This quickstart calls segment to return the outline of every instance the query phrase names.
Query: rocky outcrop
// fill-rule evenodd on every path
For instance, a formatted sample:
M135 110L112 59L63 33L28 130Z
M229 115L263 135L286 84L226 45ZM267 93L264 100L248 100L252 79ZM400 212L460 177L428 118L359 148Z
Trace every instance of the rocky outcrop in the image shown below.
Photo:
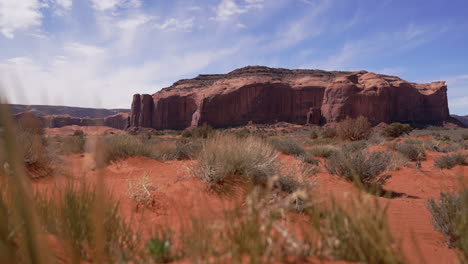
M129 113L119 113L119 114L108 116L104 118L103 122L104 126L110 127L112 128L119 129L123 130L129 127L129 117L130 117Z
M428 84L418 84L405 81L397 77L377 74L364 71L350 72L311 70L290 70L257 66L238 69L227 74L201 75L193 79L181 80L153 95L134 95L130 117L130 126L160 129L182 129L207 123L215 127L225 127L258 123L266 123L287 122L299 124L321 124L337 122L346 117L366 116L373 124L396 122L440 124L449 118L447 99L447 87L444 82L436 82Z

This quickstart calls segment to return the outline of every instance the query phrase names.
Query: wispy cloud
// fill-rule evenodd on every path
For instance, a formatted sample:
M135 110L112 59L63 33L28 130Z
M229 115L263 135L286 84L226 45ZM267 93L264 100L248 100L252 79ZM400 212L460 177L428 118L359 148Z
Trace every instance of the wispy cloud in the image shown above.
M236 2L236 0L221 0L216 9L216 15L213 19L220 21L226 21L237 15L245 13L252 9L259 8L263 8L263 0L245 0L241 3Z
M88 0L91 1L92 5L93 8L99 11L103 11L114 10L117 8L128 8L132 7L135 8L141 6L141 1L139 0Z
M171 18L164 21L164 22L160 24L155 24L156 28L167 31L178 30L187 31L191 31L193 27L194 23L194 18L184 19L182 20L174 18Z
M0 32L6 37L12 39L16 31L29 29L30 28L40 26L42 21L42 14L39 9L44 6L37 0L0 0Z

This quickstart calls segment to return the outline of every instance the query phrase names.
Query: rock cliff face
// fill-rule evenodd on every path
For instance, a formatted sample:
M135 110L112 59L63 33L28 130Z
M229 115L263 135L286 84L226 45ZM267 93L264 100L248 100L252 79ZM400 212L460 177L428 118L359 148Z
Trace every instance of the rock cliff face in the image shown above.
M348 116L352 117L365 116L374 124L381 123L402 122L432 124L440 124L449 119L445 81L426 84L411 83L394 76L381 75L364 71L348 72L313 70L290 70L256 66L237 69L227 74L201 75L193 79L181 80L153 95L134 95L130 117L130 126L160 129L182 129L207 123L215 127L225 127L257 123L287 122L301 124L322 124L336 122Z

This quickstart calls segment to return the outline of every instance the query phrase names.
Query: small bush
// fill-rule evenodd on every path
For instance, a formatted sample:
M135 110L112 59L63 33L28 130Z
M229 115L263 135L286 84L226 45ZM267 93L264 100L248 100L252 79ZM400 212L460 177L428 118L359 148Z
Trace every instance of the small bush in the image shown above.
M337 136L337 130L334 128L328 127L324 129L323 130L321 134L322 138L330 138L328 139L336 138Z
M345 144L342 147L343 151L350 153L358 152L364 150L368 145L367 141L362 140L360 141L356 141Z
M342 152L337 152L328 158L326 165L327 170L332 174L340 176L350 181L358 180L361 183L368 186L375 184L381 184L384 183L379 181L378 176L388 168L392 157L387 152L375 151L370 153L366 151L359 151L351 153L340 151Z
M152 192L153 187L150 181L147 172L137 179L133 180L128 180L127 190L127 194L129 198L133 200L136 204L137 210L140 205L147 207L149 207L155 204L155 201Z
M316 146L318 147L313 147L310 151L314 156L319 157L328 158L338 151L338 149L334 147L330 146Z
M243 139L227 134L216 135L205 142L193 170L194 175L207 183L212 188L216 190L220 187L224 187L227 182L241 178L255 183L266 184L269 177L275 175L276 169L275 164L277 161L277 153L273 147L265 141L255 137L250 137Z
M320 136L319 135L316 130L312 130L310 134L310 138L312 139L316 139Z
M378 202L373 203L367 202L361 198L356 200L350 201L348 206L344 206L332 199L331 208L320 211L321 216L317 217L316 208L308 212L311 219L319 233L322 245L321 250L325 253L331 253L336 259L362 263L400 264L404 263L399 246L396 246L389 229L386 208L379 206Z
M154 237L148 241L148 250L150 254L153 261L157 263L168 263L174 260L175 258L171 252L172 248L172 243L170 237L166 234L165 234L155 237Z
M460 249L461 259L468 262L468 221L467 223L468 215L468 189L464 188L458 194L452 193L441 193L438 203L431 199L428 202L428 207L432 215L432 220L434 227L445 236L448 246Z
M183 132L182 133L182 137L204 138L206 138L205 139L211 136L214 132L214 131L212 127L206 123L205 122L202 126L198 127L196 127L190 130L186 130Z
M337 134L340 138L353 141L363 140L368 138L372 132L371 128L372 128L371 124L367 118L361 116L355 119L353 119L348 117L337 124Z
M397 145L396 150L407 158L412 161L420 161L425 160L426 156L426 152L424 150L420 145L406 143L399 144Z
M75 130L73 134L73 136L77 136L82 137L86 134L82 131L84 130Z
M436 158L434 161L435 166L442 169L450 169L458 165L467 166L468 164L468 154L455 153L454 154L448 155L444 155Z
M463 140L468 140L468 134L463 134L462 137Z
M396 138L402 136L403 134L407 134L407 135L414 129L408 124L397 123L393 123L383 129L382 131L382 135L386 137Z
M142 157L155 158L155 154L151 144L144 143L140 138L130 135L111 135L104 138L105 150L105 157L107 162L118 160L123 158L139 156Z
M300 156L305 154L306 152L303 147L302 147L296 142L290 139L272 139L271 142L274 148L283 153L289 155Z

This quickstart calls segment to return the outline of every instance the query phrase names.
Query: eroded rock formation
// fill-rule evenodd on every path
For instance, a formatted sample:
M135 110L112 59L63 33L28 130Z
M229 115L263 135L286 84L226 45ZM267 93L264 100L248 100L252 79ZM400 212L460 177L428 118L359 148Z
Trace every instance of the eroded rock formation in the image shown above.
M405 81L397 77L377 74L364 71L350 72L311 70L298 70L278 69L259 66L249 67L235 70L227 74L201 75L192 79L178 81L171 86L151 95L134 95L130 117L130 126L160 129L182 129L207 123L215 127L225 127L258 123L287 122L301 124L321 124L337 122L347 116L356 117L361 115L367 117L373 124L399 122L439 124L449 119L445 81L426 84L418 84Z

